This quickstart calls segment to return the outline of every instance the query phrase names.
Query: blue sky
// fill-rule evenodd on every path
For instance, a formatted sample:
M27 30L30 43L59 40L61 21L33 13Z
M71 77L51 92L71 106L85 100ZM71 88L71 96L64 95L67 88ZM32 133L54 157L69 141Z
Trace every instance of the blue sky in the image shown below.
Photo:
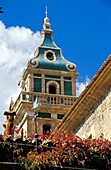
M79 76L81 80L85 80L84 79L86 75L91 79L108 56L111 52L111 0L53 0L1 0L1 4L5 13L0 16L1 19L7 27L12 26L19 26L19 27L23 26L29 28L33 31L42 31L43 20L45 16L45 10L46 4L48 7L48 16L50 20L51 27L54 31L54 35L53 37L56 43L62 50L64 57L75 63L77 66L77 71L79 72L80 76Z
M4 120L3 112L6 110L11 96L15 97L19 93L18 86L19 79L26 64L29 58L35 51L40 41L40 33L42 30L43 21L45 16L46 5L48 8L48 15L51 24L51 28L54 32L53 38L55 42L62 50L63 56L70 61L76 64L79 75L77 82L79 89L85 85L87 81L91 80L111 52L111 0L47 0L0 0L0 4L3 8L4 13L0 15L0 71L2 75L0 78L0 89L1 93L0 98L0 106L1 122L5 121ZM2 127L0 127L0 131L2 131Z

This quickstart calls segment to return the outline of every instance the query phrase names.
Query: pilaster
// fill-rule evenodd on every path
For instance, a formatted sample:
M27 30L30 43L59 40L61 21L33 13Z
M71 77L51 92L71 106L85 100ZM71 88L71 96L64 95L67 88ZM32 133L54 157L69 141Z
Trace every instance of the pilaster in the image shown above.
M31 92L33 91L33 81L32 77L33 79L33 74L31 73L32 74L28 74L28 91Z
M72 96L76 96L76 81L74 75L72 78Z
M61 76L61 95L64 95L64 78L65 77Z
M45 93L45 76L46 75L42 74L42 93Z

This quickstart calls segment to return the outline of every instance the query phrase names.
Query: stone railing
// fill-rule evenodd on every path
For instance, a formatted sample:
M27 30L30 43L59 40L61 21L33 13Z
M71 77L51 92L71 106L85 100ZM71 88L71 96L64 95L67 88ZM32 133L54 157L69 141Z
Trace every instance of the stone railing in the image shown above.
M0 162L0 170L22 170L22 168L21 164L12 162Z
M35 170L98 170L96 169L91 169L83 168L69 167L45 167L47 168L43 167L44 168L39 167Z
M76 96L72 96L60 95L54 94L42 93L38 93L22 91L21 92L18 97L13 106L14 109L16 109L21 102L34 102L34 98L35 100L36 96L41 104L45 104L62 105L69 106L73 105L77 98Z

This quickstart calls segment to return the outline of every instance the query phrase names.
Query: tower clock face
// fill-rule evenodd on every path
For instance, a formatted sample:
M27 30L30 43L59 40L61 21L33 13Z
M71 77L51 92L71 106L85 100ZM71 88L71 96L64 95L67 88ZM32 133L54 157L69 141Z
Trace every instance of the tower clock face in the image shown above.
M47 59L51 61L54 60L54 56L52 52L48 52L46 55Z

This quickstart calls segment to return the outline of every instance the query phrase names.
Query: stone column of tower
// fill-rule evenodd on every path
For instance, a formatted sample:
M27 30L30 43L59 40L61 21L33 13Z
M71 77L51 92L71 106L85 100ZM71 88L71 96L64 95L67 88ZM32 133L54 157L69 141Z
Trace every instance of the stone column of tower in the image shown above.
M32 74L28 74L28 91L31 92L32 92L33 87L32 82Z
M13 127L14 117L16 114L16 112L15 111L11 109L13 104L12 98L11 100L11 104L10 102L9 110L4 112L5 117L6 115L6 120L4 125L3 123L4 131L4 138L8 137L9 136L13 136L14 134Z

